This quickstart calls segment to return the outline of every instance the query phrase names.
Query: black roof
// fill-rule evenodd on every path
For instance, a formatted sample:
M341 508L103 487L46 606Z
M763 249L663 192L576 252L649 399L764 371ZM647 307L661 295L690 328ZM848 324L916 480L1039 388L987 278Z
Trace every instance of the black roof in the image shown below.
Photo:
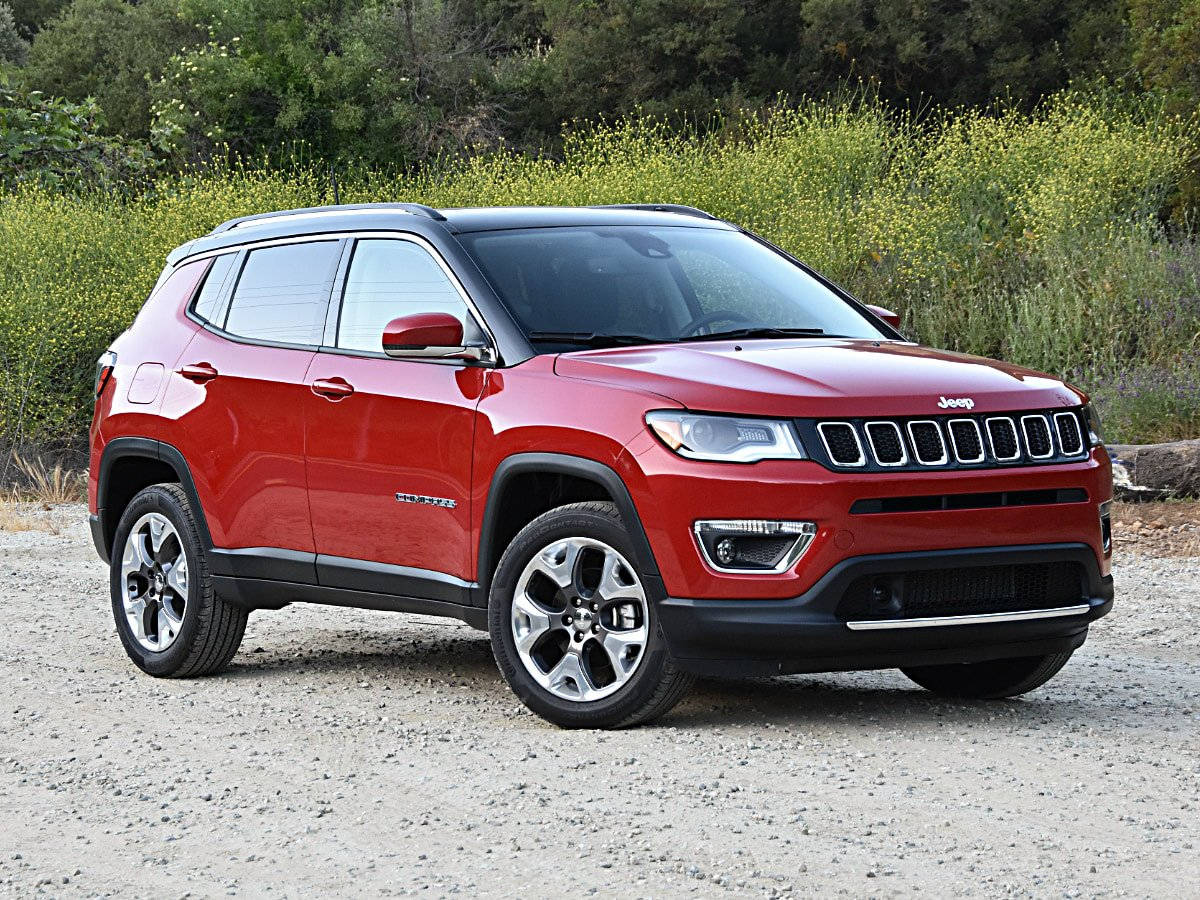
M378 231L401 230L430 236L430 230L455 233L524 228L617 225L666 226L732 229L730 225L696 208L674 205L627 205L582 207L526 206L435 209L417 204L385 204L381 203L301 208L233 219L219 225L211 233L181 246L171 253L168 259L172 264L195 254L254 241L295 236L354 231Z

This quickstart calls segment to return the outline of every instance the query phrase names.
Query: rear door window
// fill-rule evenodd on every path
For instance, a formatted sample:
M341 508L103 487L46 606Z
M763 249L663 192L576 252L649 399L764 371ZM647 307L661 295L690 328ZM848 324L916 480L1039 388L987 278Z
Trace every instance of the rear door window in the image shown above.
M328 302L341 248L339 240L288 244L262 248L248 253L230 303L224 329L233 335L259 341L314 346L321 342Z

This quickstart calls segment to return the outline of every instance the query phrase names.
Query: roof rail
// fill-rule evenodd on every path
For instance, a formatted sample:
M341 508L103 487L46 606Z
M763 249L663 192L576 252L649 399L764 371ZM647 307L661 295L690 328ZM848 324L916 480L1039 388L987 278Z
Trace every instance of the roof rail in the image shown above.
M718 220L718 217L696 207L678 204L604 204L592 208L609 209L624 209L671 213L690 216L710 220Z
M419 203L363 203L359 204L331 205L276 211L250 215L232 219L222 223L212 230L212 234L226 232L238 227L285 217L316 215L329 215L351 211L397 211L426 217L438 221L445 221L446 217L434 208Z

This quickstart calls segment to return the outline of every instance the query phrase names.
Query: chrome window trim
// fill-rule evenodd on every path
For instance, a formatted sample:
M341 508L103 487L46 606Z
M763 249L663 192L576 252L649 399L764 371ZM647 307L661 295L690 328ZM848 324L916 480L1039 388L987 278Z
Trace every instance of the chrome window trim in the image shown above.
M1012 417L1008 416L995 416L985 418L985 430L987 431L988 445L991 450L994 459L1001 462L1010 462L1020 459L1022 455L1020 433ZM1002 456L997 452L991 430L991 422L1001 422L1011 429L1014 444L1016 449L1014 454L1007 456Z
M1053 414L1054 425L1052 438L1054 442L1058 444L1058 448L1061 455L1068 457L1084 456L1088 449L1088 442L1085 438L1079 416L1073 412L1061 412ZM1067 418L1072 421L1079 443L1080 450L1069 454L1062 445L1061 436L1058 427L1059 418Z
M949 462L949 450L946 437L936 419L912 420L906 424L908 436L913 448L915 462L922 466L932 467L944 465ZM913 433L913 425L928 424L933 425L938 435L941 446L941 456L937 461L927 462L919 457L918 444Z
M860 468L868 464L862 441L855 426L851 422L836 420L819 422L816 426L826 453L831 463L837 468ZM828 426L845 426L849 428L854 438L858 453L858 460L853 463L842 463L835 460L824 430Z
M353 242L359 239L388 239L407 240L425 249L447 276L487 338L488 343L484 350L489 359L482 364L494 364L498 356L498 343L488 323L456 274L433 244L419 234L396 230L375 230L363 231L343 230L334 232L306 234L247 241L187 256L179 260L172 269L205 258L232 252L248 255L251 251L278 245L297 243L313 243L333 240ZM241 344L307 350L349 355L361 355L322 343L318 346L260 341L233 334L211 323L192 316L188 301L188 315L214 333L224 338ZM334 301L332 294L334 288L344 287L345 277L339 260L328 301L327 314ZM395 362L436 362L444 365L447 360L424 360L417 358L391 360ZM230 288L223 312L227 314L229 302L236 287L236 279ZM449 360L461 364L471 364L470 360ZM380 351L380 358L392 359ZM341 300L337 298L339 314Z
M1029 414L1021 417L1021 431L1025 441L1025 449L1031 459L1047 459L1055 456L1055 438L1047 417L1040 414ZM1034 454L1030 442L1027 421L1036 419L1045 424L1049 448L1048 452L1043 454Z
M876 464L883 467L901 467L909 464L909 455L903 432L895 421L883 420L866 421L863 428L867 444L870 448ZM902 457L899 462L887 463L880 460L876 446L870 430L875 425L890 427L895 433L901 449Z
M881 630L987 624L1074 616L1086 614L1091 609L1087 603L1069 606L1038 610L1020 611L906 619L849 621L845 623L850 630Z
M976 464L984 461L986 457L986 447L977 420L968 418L956 418L947 421L947 436L957 462L964 464ZM967 423L974 428L980 447L979 455L975 458L964 458L959 452L958 444L954 434L953 425L960 422Z

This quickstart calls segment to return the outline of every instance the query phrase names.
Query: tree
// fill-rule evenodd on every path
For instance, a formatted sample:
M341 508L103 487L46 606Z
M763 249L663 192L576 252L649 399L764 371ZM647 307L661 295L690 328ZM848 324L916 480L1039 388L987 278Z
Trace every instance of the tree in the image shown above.
M199 43L205 36L202 31L181 18L173 0L143 0L137 4L120 0L74 0L60 15L42 28L33 41L23 81L32 88L78 102L90 97L95 98L110 132L143 139L148 137L151 122L149 80L160 77L172 54L187 45Z
M500 135L489 52L497 39L468 0L394 0L390 2L339 2L332 0L251 0L231 6L217 0L190 0L182 6L185 15L207 27L212 39L176 55L153 89L156 142L183 158L202 156L224 145L242 154L302 141L319 156L408 164L442 151L494 143Z
M7 64L21 65L24 61L28 50L28 43L24 40L19 32L10 6L6 3L0 2L0 66Z
M1200 103L1200 0L1131 0L1130 17L1133 47L1133 62L1147 85L1163 92L1174 109L1185 114L1193 113Z
M37 184L65 190L84 190L97 187L108 190L122 190L136 186L152 173L155 163L146 147L106 136L101 133L103 116L93 100L78 104L61 99L48 99L39 92L17 92L0 78L0 189L12 189L23 184Z

